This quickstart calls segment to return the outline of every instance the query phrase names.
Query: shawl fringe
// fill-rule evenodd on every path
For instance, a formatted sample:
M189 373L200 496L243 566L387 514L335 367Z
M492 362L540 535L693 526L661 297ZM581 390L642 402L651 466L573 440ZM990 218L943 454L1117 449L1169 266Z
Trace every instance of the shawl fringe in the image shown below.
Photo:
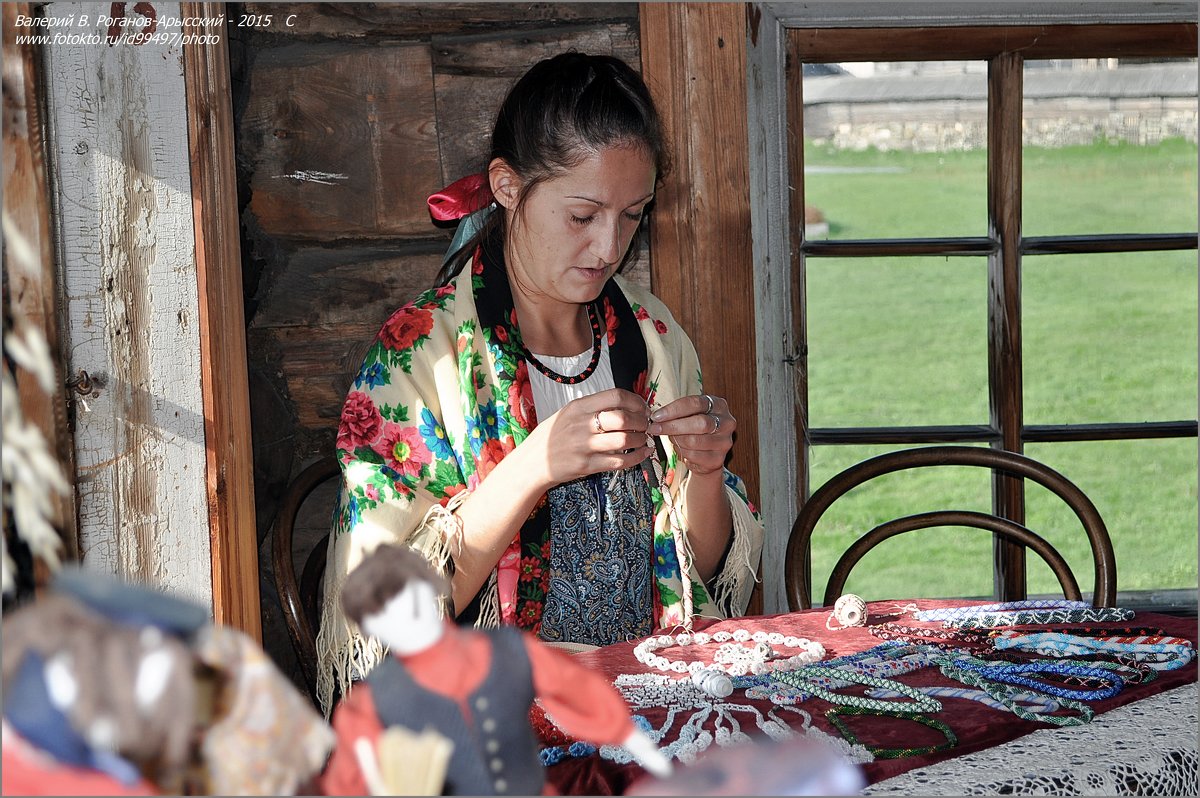
M758 582L756 556L761 554L761 534L762 526L736 491L726 485L725 489L731 510L733 524L732 541L725 567L713 584L713 601L720 607L728 608L731 615L743 615L754 585Z

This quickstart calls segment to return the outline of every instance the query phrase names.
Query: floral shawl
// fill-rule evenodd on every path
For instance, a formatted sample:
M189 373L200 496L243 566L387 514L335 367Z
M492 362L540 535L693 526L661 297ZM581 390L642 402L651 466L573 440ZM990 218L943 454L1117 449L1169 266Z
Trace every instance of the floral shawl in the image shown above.
M383 653L377 642L363 638L343 615L338 598L345 576L378 544L402 541L422 552L443 573L449 573L458 527L452 512L504 456L523 441L537 421L504 266L477 255L472 270L465 269L450 285L427 291L389 317L368 352L344 405L336 446L344 478L334 518L324 584L324 599L318 640L318 697L328 713L335 686L344 694L351 680L363 677ZM684 529L673 528L660 490L652 490L655 512L653 539L656 625L660 628L690 623L688 612L710 618L743 611L751 591L764 530L739 478L726 471L725 482L735 529L723 570L713 579L711 595L694 571ZM703 391L695 349L659 299L616 276L605 287L600 299L616 385L638 393L655 406ZM544 496L470 607L480 628L512 622L537 634L548 569L550 529ZM664 487L678 498L689 474L678 460L668 438L662 436ZM674 517L686 519L686 506Z

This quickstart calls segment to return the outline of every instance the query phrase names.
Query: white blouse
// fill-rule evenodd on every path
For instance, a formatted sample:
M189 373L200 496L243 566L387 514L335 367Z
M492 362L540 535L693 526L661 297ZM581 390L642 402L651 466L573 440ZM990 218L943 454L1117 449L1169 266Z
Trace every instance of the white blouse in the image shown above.
M601 338L601 355L595 371L587 379L572 385L559 383L545 376L532 365L528 366L530 381L537 417L540 422L559 410L570 401L615 387L607 336ZM576 356L558 357L532 353L538 360L548 368L564 376L572 376L581 373L590 361L593 349L589 348Z

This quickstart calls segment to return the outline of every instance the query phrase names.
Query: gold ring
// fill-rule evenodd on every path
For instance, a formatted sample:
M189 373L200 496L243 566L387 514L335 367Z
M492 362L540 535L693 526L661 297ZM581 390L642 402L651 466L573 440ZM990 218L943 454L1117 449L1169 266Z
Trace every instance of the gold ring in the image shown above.
M593 425L595 430L597 434L601 434L605 432L601 424L599 416L601 411L597 411L593 417Z

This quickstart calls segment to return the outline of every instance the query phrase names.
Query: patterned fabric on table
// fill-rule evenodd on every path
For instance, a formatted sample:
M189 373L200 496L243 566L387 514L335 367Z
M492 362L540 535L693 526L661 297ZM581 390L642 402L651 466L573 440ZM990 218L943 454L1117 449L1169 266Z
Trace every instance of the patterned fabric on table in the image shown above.
M549 493L552 530L549 586L539 636L548 641L606 645L652 632L651 522L654 505L642 469L635 467L611 474L595 475L554 487Z

